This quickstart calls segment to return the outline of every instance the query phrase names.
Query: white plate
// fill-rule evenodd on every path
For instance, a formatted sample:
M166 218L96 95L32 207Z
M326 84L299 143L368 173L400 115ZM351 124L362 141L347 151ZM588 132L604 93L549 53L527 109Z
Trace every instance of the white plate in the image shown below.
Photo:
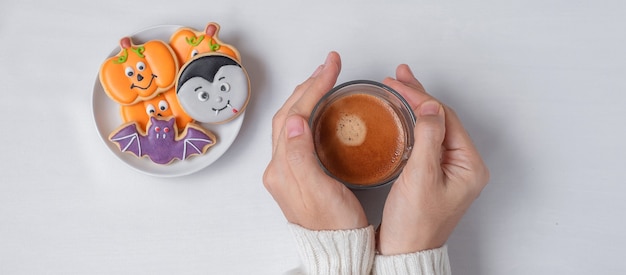
M100 136L106 145L118 158L131 167L139 171L152 176L171 177L187 175L198 171L206 167L214 162L222 156L233 143L238 134L244 119L245 111L241 113L238 117L224 124L199 124L213 133L217 136L217 142L214 146L210 147L204 155L197 155L183 161L177 160L167 165L161 165L154 163L145 157L140 158L128 152L121 152L117 145L108 140L108 136L123 123L121 119L119 104L116 103L109 98L104 91L98 77L96 77L92 99L94 120ZM169 41L170 36L181 26L175 25L154 26L131 35L132 39L135 44L142 44L150 40L158 39L165 41ZM113 56L119 52L119 48L115 48L107 58Z

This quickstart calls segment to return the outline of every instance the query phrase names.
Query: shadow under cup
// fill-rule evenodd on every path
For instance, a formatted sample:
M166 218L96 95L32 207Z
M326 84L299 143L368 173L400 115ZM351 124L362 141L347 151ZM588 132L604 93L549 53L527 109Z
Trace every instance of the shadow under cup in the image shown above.
M413 131L416 119L410 106L400 94L382 83L366 80L357 80L344 83L334 88L321 98L313 110L309 122L313 133L316 155L321 166L326 173L353 190L371 189L388 185L398 177L405 165L410 154L414 141Z

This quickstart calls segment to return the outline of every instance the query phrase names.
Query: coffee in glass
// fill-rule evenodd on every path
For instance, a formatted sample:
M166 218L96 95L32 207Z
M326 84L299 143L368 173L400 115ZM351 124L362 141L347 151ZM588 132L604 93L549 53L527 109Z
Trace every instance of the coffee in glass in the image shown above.
M309 123L313 132L315 148L318 159L326 173L350 187L355 188L369 188L393 182L401 172L409 155L414 141L413 130L415 123L415 117L409 105L396 91L385 85L377 82L365 80L346 82L334 88L321 99L313 110Z

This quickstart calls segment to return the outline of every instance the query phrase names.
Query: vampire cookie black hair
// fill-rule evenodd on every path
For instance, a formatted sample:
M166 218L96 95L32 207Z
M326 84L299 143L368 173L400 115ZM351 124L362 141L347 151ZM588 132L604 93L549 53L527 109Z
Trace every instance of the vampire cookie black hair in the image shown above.
M196 77L200 77L212 83L214 80L215 75L221 67L231 65L235 65L241 68L241 65L231 58L225 56L219 55L205 55L193 59L189 61L189 63L185 65L178 78L178 81L176 89L177 94L181 86L187 81L192 78Z

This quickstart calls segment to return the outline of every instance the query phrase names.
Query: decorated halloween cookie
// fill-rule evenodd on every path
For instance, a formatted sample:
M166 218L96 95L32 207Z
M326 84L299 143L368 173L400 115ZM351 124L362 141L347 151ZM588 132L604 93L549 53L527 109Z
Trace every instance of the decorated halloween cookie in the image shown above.
M150 28L121 39L114 55L108 58L101 64L98 76L99 83L94 88L94 113L100 134L115 154L127 164L151 175L180 175L190 173L207 166L221 156L233 142L242 124L243 114L250 98L250 82L246 71L242 66L240 53L231 45L223 43L218 37L220 26L210 22L203 31L172 25ZM218 141L223 144L211 149Z
M250 86L247 72L237 60L227 55L212 53L207 53L196 56L186 63L181 69L176 84L176 92L180 105L191 118L204 123L221 123L229 121L242 113L247 105L250 95Z
M233 46L226 44L219 40L218 35L220 27L217 23L212 22L207 24L204 32L200 32L193 29L184 27L177 30L170 38L170 45L176 54L181 67L192 58L199 54L208 53L220 53L229 56L237 61L241 60L239 52Z
M164 117L174 116L176 120L177 129L184 129L188 123L193 121L193 119L187 115L181 107L178 101L174 87L172 87L167 91L159 94L151 99L141 101L131 105L123 105L120 109L123 123L132 122L136 122L141 130L146 128L151 116Z
M129 152L139 157L147 156L153 162L159 164L168 164L177 159L184 160L194 155L200 155L205 153L208 149L216 143L216 139L215 135L193 123L188 123L183 132L179 134L173 117L165 118L160 118L152 116L148 125L147 132L139 128L137 124L133 122L124 124L117 129L109 136L109 140L117 144L119 148L122 152Z
M99 74L99 78L104 90L109 97L116 102L122 105L129 105L153 98L160 93L168 90L174 85L179 66L178 61L174 53L168 44L159 40L152 40L140 45L134 45L129 37L123 37L120 42L120 52L116 55L105 60L100 69Z

